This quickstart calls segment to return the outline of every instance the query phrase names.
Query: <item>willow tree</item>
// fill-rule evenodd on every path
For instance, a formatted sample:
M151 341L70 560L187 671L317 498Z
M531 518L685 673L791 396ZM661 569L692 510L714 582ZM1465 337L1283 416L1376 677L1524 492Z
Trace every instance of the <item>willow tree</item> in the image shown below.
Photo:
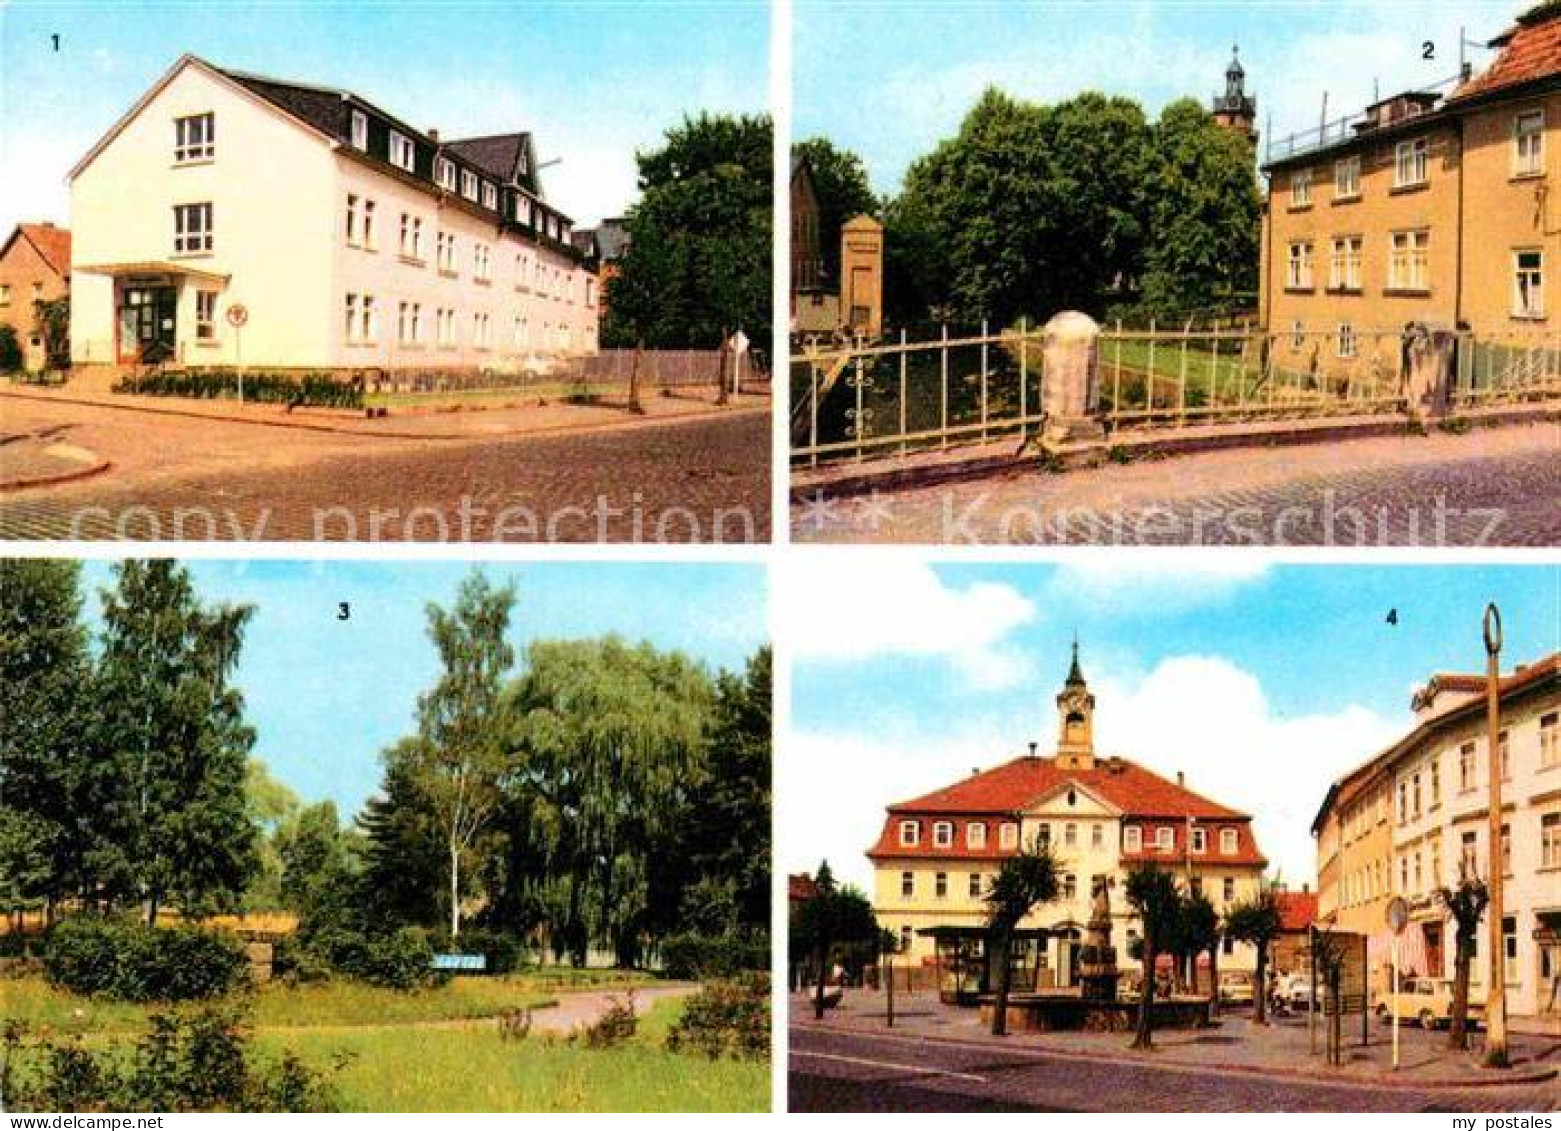
M507 711L513 725L511 792L529 800L535 890L547 908L550 934L567 936L570 959L583 966L591 943L611 948L620 966L638 962L650 928L651 856L668 850L692 783L701 776L712 697L711 677L687 656L609 637L600 640L535 642L528 651L525 674L512 685Z
M514 661L514 650L505 638L515 601L514 586L493 587L479 571L462 581L453 610L430 603L427 608L429 635L437 650L443 670L435 686L418 700L418 735L402 748L408 769L427 797L447 854L450 935L458 938L461 924L461 890L463 865L500 807L509 762L501 703L506 679Z

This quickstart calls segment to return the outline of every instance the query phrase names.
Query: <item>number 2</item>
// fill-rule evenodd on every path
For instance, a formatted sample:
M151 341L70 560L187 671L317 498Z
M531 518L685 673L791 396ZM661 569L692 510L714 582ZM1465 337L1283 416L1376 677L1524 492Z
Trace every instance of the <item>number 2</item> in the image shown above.
M1434 60L1436 56L1434 41L1427 40L1422 43L1422 60Z

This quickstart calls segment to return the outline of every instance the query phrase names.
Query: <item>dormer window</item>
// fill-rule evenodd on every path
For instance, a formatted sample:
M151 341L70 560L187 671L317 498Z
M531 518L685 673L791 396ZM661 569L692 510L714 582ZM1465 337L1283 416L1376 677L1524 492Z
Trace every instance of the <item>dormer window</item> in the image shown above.
M175 162L182 163L210 160L214 157L214 113L208 112L201 114L177 118L175 122L176 143L175 152Z
M1220 851L1222 855L1236 855L1238 846L1238 835L1237 830L1230 828L1220 829Z
M1202 854L1206 852L1207 844L1207 830L1200 827L1196 827L1192 829L1191 843L1191 849L1194 854Z
M360 151L366 151L368 147L368 119L364 112L357 110L352 110L350 121L350 137L351 145Z
M973 849L984 849L986 845L986 834L987 828L984 822L975 822L968 825L966 833L967 847Z
M533 221L533 206L530 198L523 196L517 196L515 203L515 218L519 222L530 226Z
M1311 202L1312 172L1309 168L1293 173L1290 178L1291 198L1291 207L1298 208L1310 206Z
M1019 831L1016 824L1010 822L1003 824L1000 828L999 840L1001 849L1012 850L1017 848Z
M412 173L415 169L415 149L411 139L397 131L392 130L389 135L389 159L392 165Z
M1174 829L1169 826L1160 826L1156 828L1155 846L1157 851L1166 852L1171 851L1174 847Z
M1133 824L1124 828L1123 837L1123 848L1126 853L1140 853L1142 849L1142 828Z
M944 848L952 847L953 841L953 823L945 821L934 822L933 829L933 843L935 847Z
M478 178L476 174L468 170L461 170L461 193L463 197L473 201L478 200Z
M447 158L440 156L435 163L435 180L439 186L449 191L456 191L456 168L453 162Z
M522 145L518 157L518 172L524 174L529 171L528 158L526 149Z
M485 207L491 210L498 210L498 194L496 186L487 182L483 182L482 189L482 202Z
M912 820L900 821L899 832L899 842L901 847L914 847L919 845L919 822Z

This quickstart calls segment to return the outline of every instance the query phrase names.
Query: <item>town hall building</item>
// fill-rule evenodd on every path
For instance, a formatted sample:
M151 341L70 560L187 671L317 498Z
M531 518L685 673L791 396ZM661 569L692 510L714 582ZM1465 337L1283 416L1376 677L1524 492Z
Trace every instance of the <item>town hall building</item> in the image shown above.
M446 141L434 130L420 130L350 92L240 73L186 54L111 128L70 173L73 244L72 362L77 366L156 364L328 369L508 370L535 367L541 359L596 351L599 299L595 268L572 242L571 220L544 197L532 135L526 132Z
M1094 739L1095 698L1083 676L1076 645L1072 665L1057 698L1058 744L1050 757L1031 752L925 795L889 806L879 839L868 852L875 874L873 904L879 923L894 934L912 961L933 959L937 929L982 928L987 921L982 897L1005 859L1032 842L1050 846L1063 863L1061 899L1038 908L1021 926L1049 929L1037 988L1062 988L1077 985L1077 957L1091 913L1092 894L1101 881L1107 885L1113 921L1111 943L1124 960L1142 930L1125 902L1125 877L1134 865L1155 864L1172 873L1184 889L1201 890L1220 913L1257 895L1267 861L1254 838L1250 816L1189 790L1181 774L1173 782L1126 758L1097 754ZM1254 970L1256 955L1248 947L1226 943L1220 958L1220 970Z

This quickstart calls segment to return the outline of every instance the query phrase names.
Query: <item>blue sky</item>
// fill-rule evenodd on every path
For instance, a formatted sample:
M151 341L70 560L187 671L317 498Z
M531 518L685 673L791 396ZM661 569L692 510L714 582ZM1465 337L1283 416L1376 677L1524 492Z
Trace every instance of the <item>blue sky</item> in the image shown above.
M7 230L17 218L67 220L66 172L181 54L191 52L223 66L352 90L412 123L454 138L529 128L536 135L539 160L564 159L542 174L550 200L583 224L621 213L635 196L634 150L657 146L665 128L698 110L760 113L767 107L768 10L762 3L726 0L672 2L472 3L451 2L333 3L303 0L286 3L60 3L16 0L0 6L0 155L7 182L0 196L0 222Z
M470 567L467 563L394 563L200 560L188 563L202 601L255 604L237 677L258 737L254 753L307 802L332 797L344 814L354 813L380 779L379 752L414 728L415 698L438 678L437 658L425 634L427 601L449 605ZM763 569L752 565L605 563L486 563L482 568L495 583L513 578L519 594L510 632L518 651L535 638L590 638L612 632L697 656L711 668L739 669L768 636ZM112 584L111 562L93 561L84 568L86 604L95 627L99 622L99 590ZM349 620L337 620L339 602L350 602Z
M1161 555L1129 565L1003 566L930 565L886 557L848 568L851 576L872 575L870 590L831 576L836 558L789 565L776 577L777 608L806 610L784 621L793 650L792 741L783 757L780 844L787 869L811 869L826 855L838 873L864 883L869 873L861 853L879 832L885 804L913 797L1021 754L1032 739L1048 754L1055 745L1055 696L1066 674L1071 640L1078 633L1085 674L1096 692L1098 745L1171 777L1184 770L1189 786L1254 815L1259 839L1277 869L1297 883L1313 878L1309 824L1329 782L1410 728L1410 691L1437 670L1484 670L1479 621L1487 601L1498 601L1506 624L1505 668L1561 648L1561 571L1554 567L1268 567L1249 557L1229 559L1211 570L1185 567ZM801 602L795 592L847 592L851 596Z
M1051 103L1091 88L1134 97L1152 114L1176 98L1189 95L1206 103L1222 86L1233 43L1239 42L1250 91L1258 96L1260 128L1271 114L1275 135L1316 127L1327 91L1331 118L1369 103L1377 80L1384 94L1452 77L1458 70L1459 28L1481 44L1500 32L1529 0L1406 0L1279 2L1272 0L1028 0L940 2L921 0L796 0L794 59L794 135L825 135L864 158L877 192L895 191L909 162L955 132L966 111L989 83L1020 97ZM1470 59L1478 66L1493 57L1489 51L1470 48ZM1421 58L1425 40L1435 43L1435 59Z

